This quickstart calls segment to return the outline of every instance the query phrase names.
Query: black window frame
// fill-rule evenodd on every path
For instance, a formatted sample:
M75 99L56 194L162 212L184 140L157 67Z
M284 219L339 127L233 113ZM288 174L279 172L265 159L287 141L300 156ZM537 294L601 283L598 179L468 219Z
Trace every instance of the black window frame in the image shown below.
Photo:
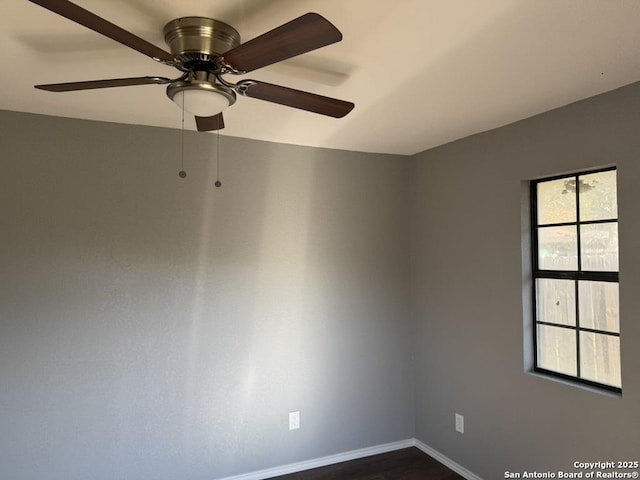
M586 175L610 171L616 171L616 185L617 183L617 169L614 165L609 167L583 171L541 178L530 181L530 194L532 274L533 344L533 371L539 373L574 383L621 394L623 388L601 383L580 377L580 331L613 336L621 338L620 331L614 332L581 327L578 304L579 298L577 293L579 281L616 282L619 286L619 271L586 271L581 269L581 252L580 225L611 223L619 224L618 216L614 219L610 219L587 221L580 221L580 203L579 196L576 192L576 221L550 224L544 224L543 227L563 226L576 226L577 232L577 270L540 270L539 265L538 242L538 217L537 184L555 180L575 178L576 189L579 187L579 177ZM576 326L551 323L538 320L536 283L538 278L574 280L576 289L575 304ZM576 376L550 370L538 366L538 325L546 325L570 329L576 331Z

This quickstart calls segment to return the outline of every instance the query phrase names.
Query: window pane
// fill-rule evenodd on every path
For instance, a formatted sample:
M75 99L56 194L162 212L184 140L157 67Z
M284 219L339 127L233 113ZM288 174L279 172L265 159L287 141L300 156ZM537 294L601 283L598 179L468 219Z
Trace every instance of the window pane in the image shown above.
M617 219L617 203L616 170L583 175L579 176L580 210L580 221L612 219Z
M577 359L575 330L565 328L542 325L538 325L538 367L557 372L573 376L577 375L576 357Z
M583 225L580 227L581 237L581 255L582 269L589 271L618 271L618 246L617 223L601 223L603 224Z
M538 254L539 268L547 270L577 270L577 235L575 226L563 226L561 227L544 227L538 229Z
M575 177L543 182L537 184L537 194L538 208L537 212L539 225L557 223L576 222L576 200Z
M537 302L537 309L538 321L568 325L576 325L575 304L575 282L571 280L545 279L540 278L536 280Z
M579 301L580 327L613 332L619 332L619 308L618 283L608 282L584 281L579 281Z
M581 366L581 377L593 381L618 387L621 387L620 348L620 342L618 337L587 332L580 332Z

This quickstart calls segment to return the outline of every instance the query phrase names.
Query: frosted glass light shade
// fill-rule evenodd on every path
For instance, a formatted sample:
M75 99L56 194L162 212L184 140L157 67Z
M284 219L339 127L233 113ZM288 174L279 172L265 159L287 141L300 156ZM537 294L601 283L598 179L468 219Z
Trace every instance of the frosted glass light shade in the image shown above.
M208 117L217 115L227 108L231 104L225 95L210 90L198 89L184 89L175 93L172 99L178 106L186 111L200 117Z

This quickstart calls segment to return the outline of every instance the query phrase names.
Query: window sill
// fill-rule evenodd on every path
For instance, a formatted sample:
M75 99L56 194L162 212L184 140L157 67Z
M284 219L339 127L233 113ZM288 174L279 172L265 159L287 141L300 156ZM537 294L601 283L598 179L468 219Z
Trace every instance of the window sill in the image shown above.
M618 399L622 399L623 396L621 392L617 392L604 389L563 378L542 372L533 370L529 370L524 373L540 379L548 380L565 385L608 397Z

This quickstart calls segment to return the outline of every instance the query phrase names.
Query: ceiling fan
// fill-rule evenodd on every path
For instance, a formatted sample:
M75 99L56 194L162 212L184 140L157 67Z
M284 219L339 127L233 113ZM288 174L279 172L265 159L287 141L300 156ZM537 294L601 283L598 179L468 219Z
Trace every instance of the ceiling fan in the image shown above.
M243 74L343 40L340 31L326 19L317 13L308 13L244 43L240 43L240 35L232 26L217 20L201 17L183 17L172 20L162 29L170 53L67 0L28 0L34 3L116 41L145 55L162 64L174 67L182 73L175 79L151 76L36 85L38 89L54 92L63 92L151 84L166 84L168 97L189 113L194 113L198 132L224 129L222 111L235 103L237 94L337 118L345 117L354 107L353 103L255 80L245 79L233 84L222 77L226 74Z

